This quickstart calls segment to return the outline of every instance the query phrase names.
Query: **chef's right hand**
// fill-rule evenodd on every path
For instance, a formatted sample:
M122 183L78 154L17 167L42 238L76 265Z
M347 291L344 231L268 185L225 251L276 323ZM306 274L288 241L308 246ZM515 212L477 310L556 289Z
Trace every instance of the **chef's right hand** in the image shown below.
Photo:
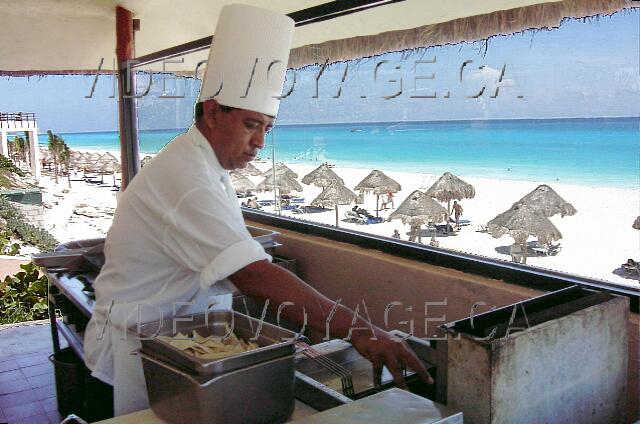
M385 365L393 377L396 386L403 389L407 389L407 385L404 379L403 369L405 366L416 372L421 380L427 384L433 384L433 380L422 363L412 350L410 349L405 341L388 333L378 328L374 328L374 333L367 331L362 331L354 332L350 341L359 353L373 364L374 379L376 385L380 385L383 368Z

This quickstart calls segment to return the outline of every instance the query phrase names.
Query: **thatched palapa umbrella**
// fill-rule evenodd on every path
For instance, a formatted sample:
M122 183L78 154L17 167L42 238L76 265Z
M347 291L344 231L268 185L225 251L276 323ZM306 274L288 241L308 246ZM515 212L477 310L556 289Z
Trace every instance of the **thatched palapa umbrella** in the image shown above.
M100 166L99 170L102 175L106 173L111 173L113 177L113 186L117 186L116 181L115 173L120 170L120 169L119 165L115 162L111 161L106 161Z
M261 176L262 172L256 167L252 163L248 163L246 167L242 169L241 168L242 173L246 174L250 176Z
M339 220L338 205L347 205L354 201L356 197L356 194L350 190L337 180L333 180L329 185L325 187L321 194L311 202L311 206L335 207L336 217L336 226L339 226Z
M379 208L379 198L380 194L389 193L387 192L396 193L401 190L401 185L381 171L377 170L373 170L370 174L361 181L354 189L363 193L373 192L376 196L376 217L378 216Z
M302 183L309 185L313 184L319 187L325 188L329 186L333 181L337 181L339 184L344 186L344 180L337 175L334 171L325 164L323 164L308 174L303 177Z
M389 217L388 220L399 219L405 224L409 224L413 227L417 227L418 234L420 234L420 228L422 224L426 224L430 221L439 222L447 220L448 214L444 207L432 199L426 193L416 190L408 196Z
M526 195L516 203L522 203L526 204L547 217L553 216L559 213L561 217L574 215L577 211L571 204L567 202L554 191L550 186L544 184L539 186L531 192Z
M233 172L234 173L230 173L230 181L236 192L242 192L255 191L257 187L254 183L245 176L241 174Z
M141 161L141 167L143 167L149 163L153 158L152 156L146 155Z
M447 202L447 217L449 217L451 210L450 202L453 200L461 200L464 198L471 198L475 197L475 188L470 184L465 182L453 174L446 172L425 192L428 196L436 199L442 202ZM446 227L448 229L448 223Z
M283 163L282 162L278 162L275 166L275 170L276 174L278 174L284 172L288 173L293 179L298 178L298 174L296 173ZM263 173L261 175L265 177L270 177L273 171L273 168L269 169Z
M520 203L516 203L507 211L500 214L487 223L487 231L495 238L499 238L506 234L511 235L516 243L522 246L524 254L524 262L526 264L527 240L530 235L537 237L538 241L545 243L561 239L562 235L560 232L548 218L527 204Z
M640 216L638 216L634 222L632 226L632 228L640 230Z
M287 194L293 191L299 192L304 191L302 187L288 172L284 171L281 173L276 173L275 178L275 183L272 175L266 177L262 182L258 184L257 189L259 191L271 191L276 189L279 189L280 194Z

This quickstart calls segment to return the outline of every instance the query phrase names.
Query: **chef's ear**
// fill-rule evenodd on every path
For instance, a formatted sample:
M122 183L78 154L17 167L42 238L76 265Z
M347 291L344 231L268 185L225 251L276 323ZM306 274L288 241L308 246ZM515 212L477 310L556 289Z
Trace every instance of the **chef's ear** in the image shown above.
M213 99L205 100L202 105L203 109L202 118L204 124L209 128L214 128L217 120L217 117L220 112L219 105L217 101Z

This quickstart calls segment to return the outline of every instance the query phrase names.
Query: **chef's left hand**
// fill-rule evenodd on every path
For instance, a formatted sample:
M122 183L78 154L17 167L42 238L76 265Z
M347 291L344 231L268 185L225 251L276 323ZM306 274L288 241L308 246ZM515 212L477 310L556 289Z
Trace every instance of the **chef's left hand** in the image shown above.
M433 380L420 360L408 346L405 341L393 336L387 332L378 328L374 328L374 334L368 331L362 331L354 332L350 341L359 353L373 364L374 379L376 385L380 385L383 367L386 366L389 371L393 376L396 386L403 389L408 389L403 374L403 365L416 372L421 380L427 384L433 384Z

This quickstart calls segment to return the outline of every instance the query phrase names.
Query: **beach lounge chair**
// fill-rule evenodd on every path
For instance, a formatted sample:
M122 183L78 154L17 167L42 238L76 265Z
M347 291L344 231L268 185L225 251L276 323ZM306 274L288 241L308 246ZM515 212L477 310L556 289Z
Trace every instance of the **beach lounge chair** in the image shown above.
M367 219L364 218L355 212L351 210L347 210L346 212L345 210L345 220L349 222L354 222L360 224L367 224Z
M381 217L368 217L365 223L368 224L375 224L379 223L384 222L385 219Z
M532 247L532 250L537 253L546 256L552 256L558 254L561 250L562 248L559 242L557 245L546 244L542 244L538 245Z

